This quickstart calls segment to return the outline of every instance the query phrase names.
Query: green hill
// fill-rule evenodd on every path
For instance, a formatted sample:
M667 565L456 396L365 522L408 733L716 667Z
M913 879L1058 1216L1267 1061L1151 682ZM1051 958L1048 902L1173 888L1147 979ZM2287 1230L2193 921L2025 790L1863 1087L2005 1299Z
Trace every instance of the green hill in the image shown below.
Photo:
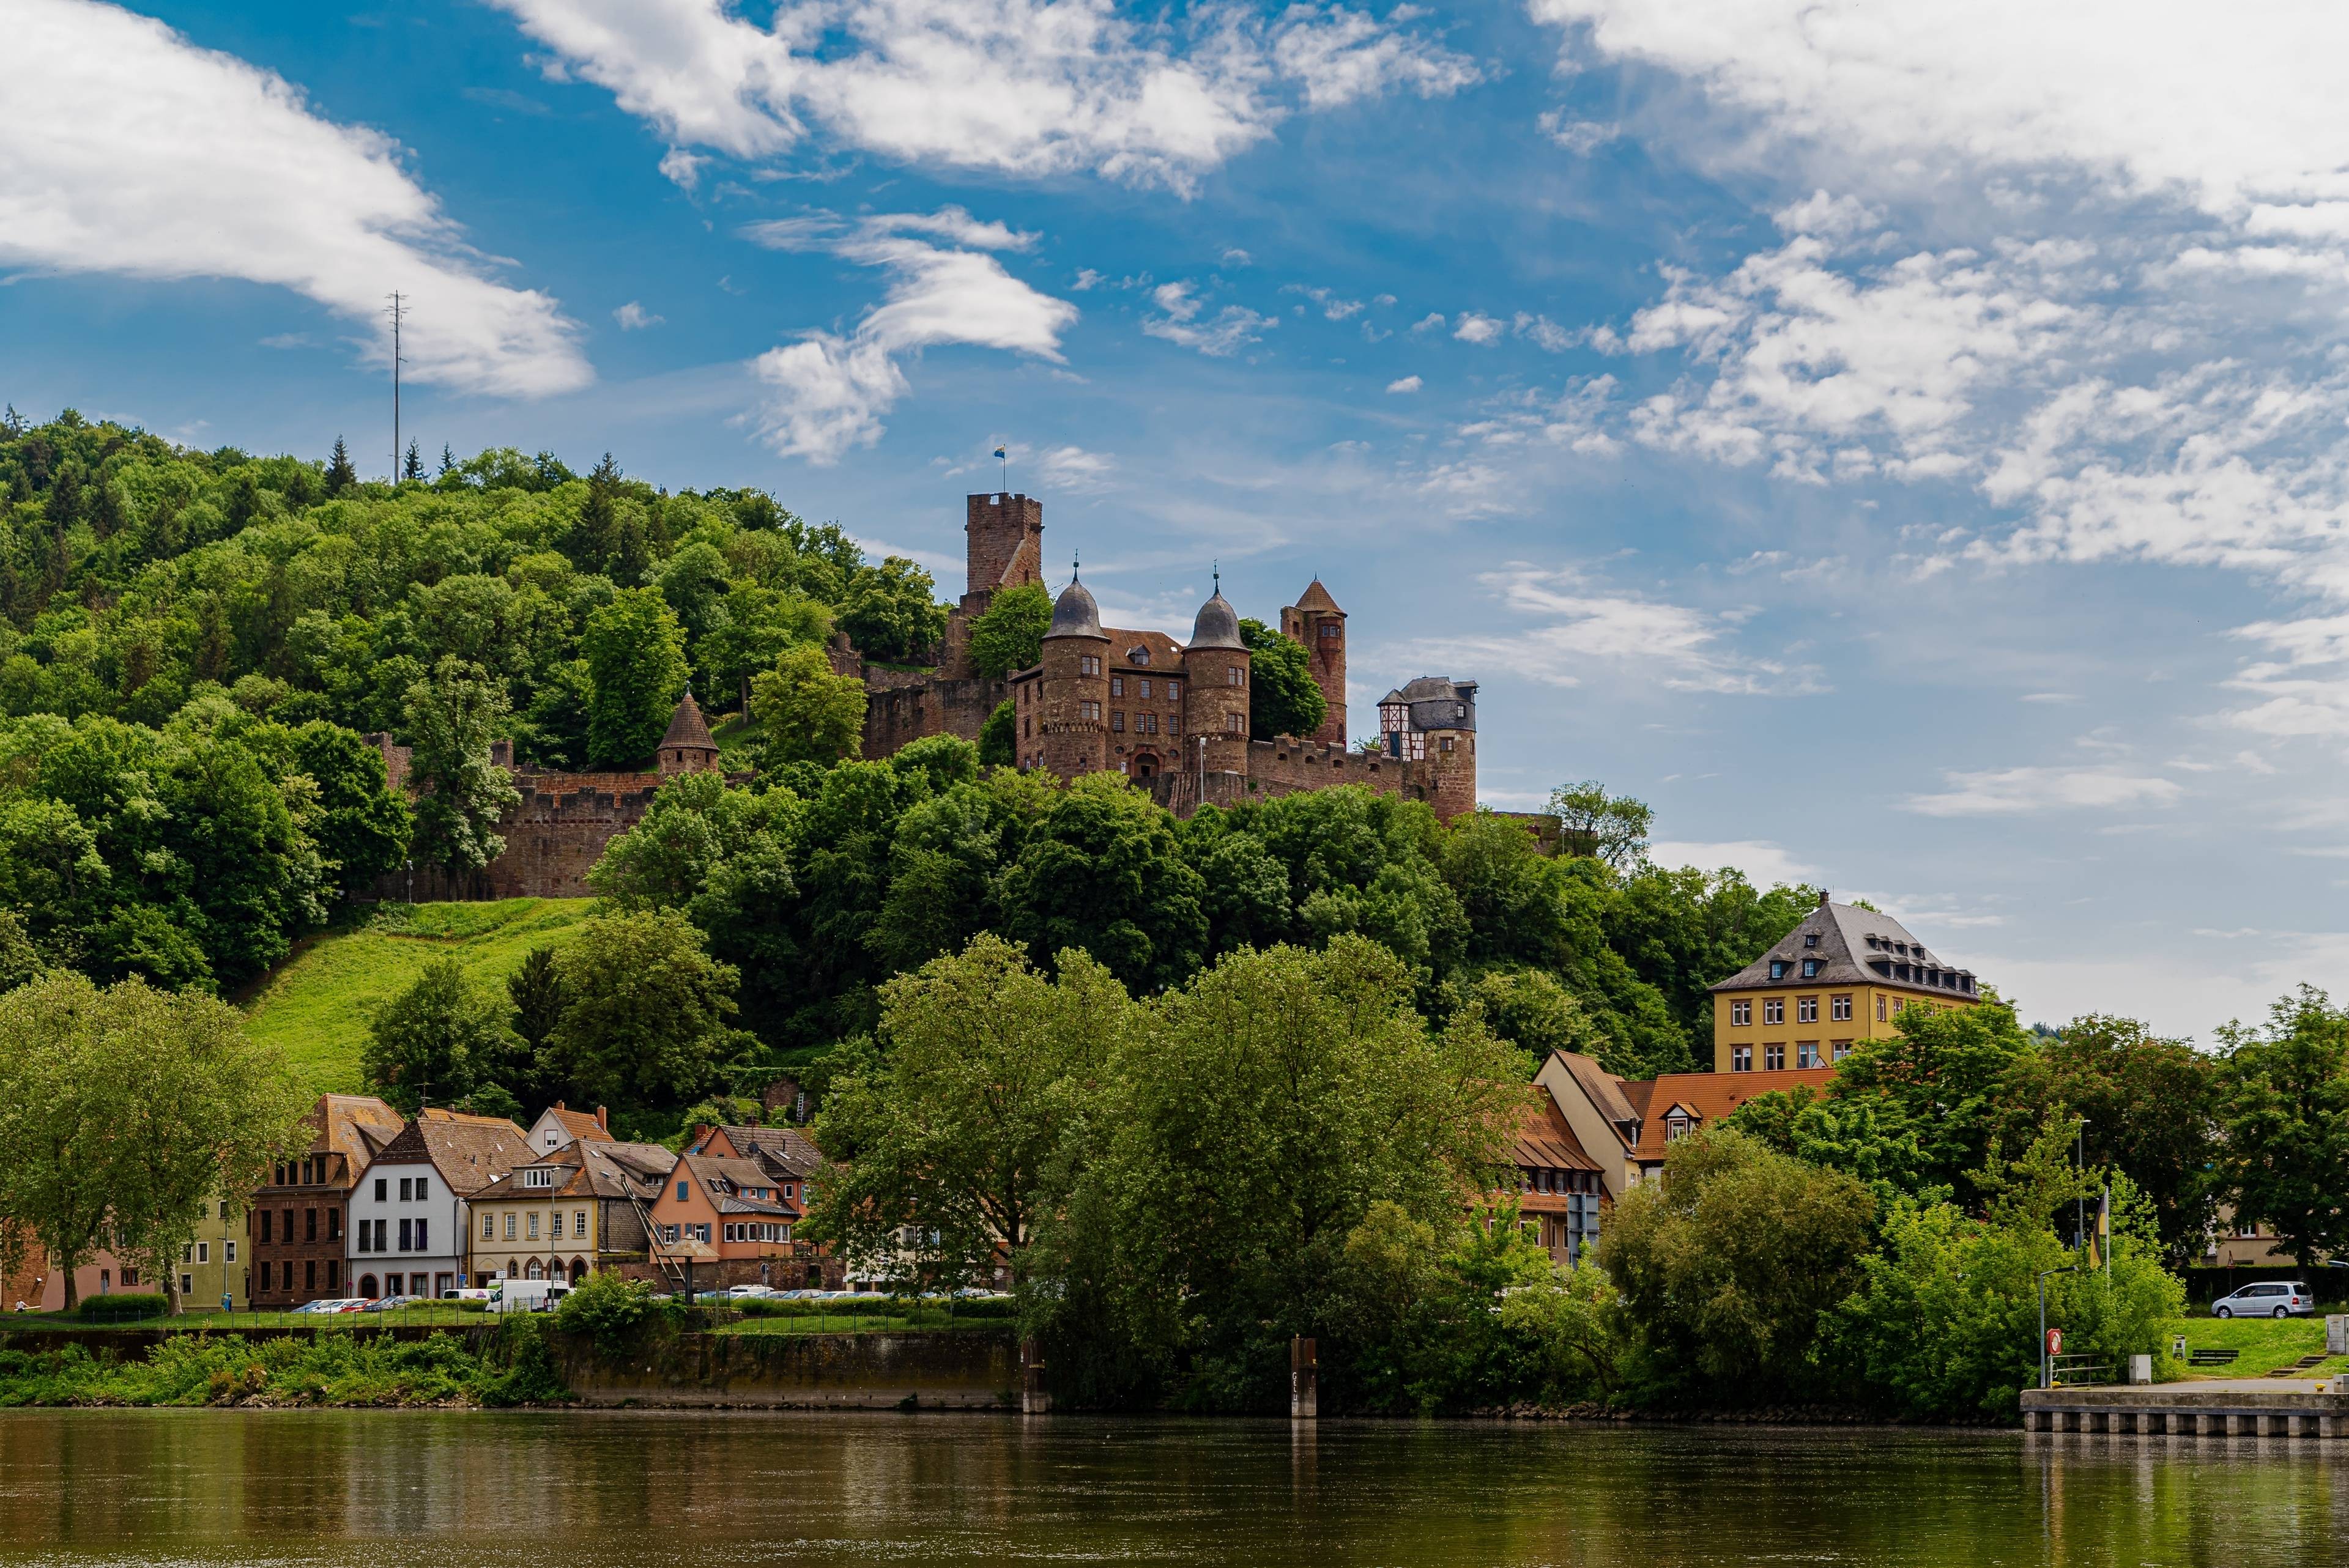
M533 946L560 946L577 934L594 900L517 899L491 903L451 903L381 906L364 924L309 939L244 998L254 1037L283 1047L312 1092L356 1092L364 1088L359 1062L372 1007L408 988L431 956L453 954L478 984L502 985Z

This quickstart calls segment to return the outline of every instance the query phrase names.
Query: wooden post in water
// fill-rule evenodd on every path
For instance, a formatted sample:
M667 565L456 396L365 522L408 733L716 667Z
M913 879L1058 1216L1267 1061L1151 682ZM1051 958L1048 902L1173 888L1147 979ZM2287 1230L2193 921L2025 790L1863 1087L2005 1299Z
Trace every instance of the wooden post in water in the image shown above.
M1293 1420L1318 1420L1318 1341L1312 1337L1292 1336L1290 1347L1290 1413Z
M1021 1407L1023 1415L1050 1414L1052 1398L1044 1384L1045 1367L1038 1343L1031 1337L1021 1339L1019 1346L1022 1378Z

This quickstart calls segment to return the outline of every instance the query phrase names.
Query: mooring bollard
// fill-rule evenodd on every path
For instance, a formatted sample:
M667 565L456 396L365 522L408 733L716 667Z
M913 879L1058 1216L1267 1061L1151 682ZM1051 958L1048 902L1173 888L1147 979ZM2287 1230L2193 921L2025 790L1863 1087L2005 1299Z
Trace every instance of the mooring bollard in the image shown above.
M1290 1409L1292 1419L1318 1420L1318 1341L1311 1337L1293 1336L1290 1347L1291 1394Z
M1040 1347L1034 1338L1022 1338L1019 1346L1022 1377L1021 1408L1024 1415L1048 1414L1051 1407L1051 1398L1044 1384L1044 1365Z

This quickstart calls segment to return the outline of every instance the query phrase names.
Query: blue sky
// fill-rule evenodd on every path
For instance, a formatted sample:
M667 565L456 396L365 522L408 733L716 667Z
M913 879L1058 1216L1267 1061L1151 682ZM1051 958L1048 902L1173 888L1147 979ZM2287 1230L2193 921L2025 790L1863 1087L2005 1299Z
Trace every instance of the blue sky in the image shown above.
M2344 990L2349 808L2337 783L2349 727L2349 128L2325 75L2349 26L2335 7L2278 5L2222 21L2202 7L1981 0L1920 12L1844 0L1547 0L1458 8L1201 5L1147 12L1058 0L498 0L381 7L0 0L19 60L0 81L13 152L0 166L0 394L36 417L69 404L200 444L320 454L339 433L379 472L391 447L380 296L414 294L405 426L426 448L543 447L673 485L754 484L959 583L961 494L998 483L990 449L1009 446L1012 486L1042 496L1056 573L1074 552L1112 616L1183 632L1217 561L1241 610L1268 619L1317 572L1350 614L1356 728L1386 686L1425 672L1481 679L1485 800L1517 809L1588 776L1658 807L1661 858L1809 880L1878 903L2044 1018L2121 1011L2199 1037L2303 980Z

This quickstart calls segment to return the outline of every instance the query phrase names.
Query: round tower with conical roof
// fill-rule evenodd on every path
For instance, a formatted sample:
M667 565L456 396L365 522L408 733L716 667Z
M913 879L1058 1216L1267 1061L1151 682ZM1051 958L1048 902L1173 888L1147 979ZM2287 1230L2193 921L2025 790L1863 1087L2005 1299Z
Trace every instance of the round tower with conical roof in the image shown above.
M1019 743L1023 762L1040 766L1064 779L1103 769L1108 765L1105 707L1108 693L1106 657L1111 640L1101 625L1097 604L1072 568L1071 581L1056 600L1049 629L1041 644L1040 668L1027 706Z
M1197 613L1192 635L1183 655L1186 685L1185 766L1208 772L1246 773L1248 769L1250 653L1241 636L1236 611L1221 593L1218 578L1216 590Z
M657 755L657 770L665 778L686 772L719 772L722 770L719 748L689 687L676 707Z

